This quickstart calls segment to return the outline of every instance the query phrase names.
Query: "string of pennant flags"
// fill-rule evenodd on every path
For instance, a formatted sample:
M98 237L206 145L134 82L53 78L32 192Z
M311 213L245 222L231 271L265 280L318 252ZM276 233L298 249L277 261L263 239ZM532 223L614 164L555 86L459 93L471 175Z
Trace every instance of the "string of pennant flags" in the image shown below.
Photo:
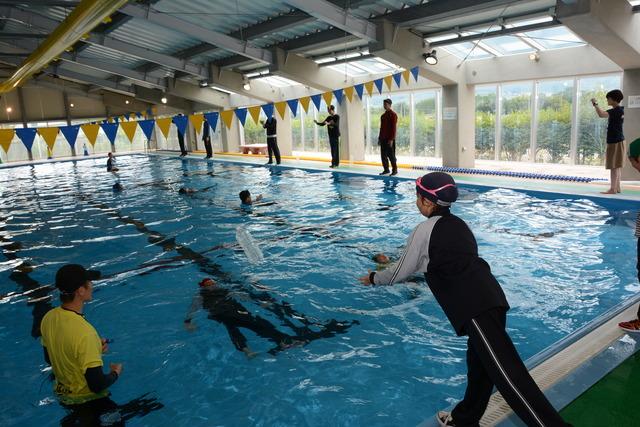
M180 114L172 117L147 118L156 112L153 107L145 111L105 119L100 123L93 122L82 124L54 127L0 129L0 145L7 154L15 135L19 138L30 153L37 134L46 142L50 158L60 132L73 150L79 133L81 129L93 148L96 142L101 128L111 144L115 144L118 130L120 127L131 143L139 126L147 140L151 139L156 124L164 137L168 138L172 123L181 135L185 134L189 121L199 134L205 119L214 132L220 118L228 130L236 117L244 127L248 114L255 123L259 123L261 111L268 117L273 116L275 110L284 119L288 107L295 118L300 104L306 113L311 103L320 111L322 99L329 106L334 98L341 105L345 96L350 103L356 94L359 99L363 99L365 90L370 97L376 88L381 95L385 84L390 91L394 82L399 89L403 80L409 86L412 75L417 82L419 67L414 68L363 83L314 95L272 103L217 112L200 113L186 116Z

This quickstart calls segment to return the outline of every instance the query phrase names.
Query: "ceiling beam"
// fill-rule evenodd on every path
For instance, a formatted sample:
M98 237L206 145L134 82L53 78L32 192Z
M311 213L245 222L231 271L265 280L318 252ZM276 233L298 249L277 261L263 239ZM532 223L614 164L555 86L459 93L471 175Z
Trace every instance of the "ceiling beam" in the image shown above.
M460 36L456 38L438 41L430 43L430 47L435 47L470 41L484 40L496 37L538 30L546 28L551 28L563 25L558 21L554 19L552 21L541 23L522 26L518 27L497 29L500 26L496 26L497 31L483 32L474 34L467 36Z
M365 19L354 16L341 7L337 6L326 0L286 0L286 3L318 19L344 31L370 42L374 42L377 40L376 33L376 25Z
M160 13L149 6L145 6L132 4L127 4L119 11L129 16L151 22L165 28L170 28L176 31L181 32L202 41L261 62L272 63L272 56L270 51L258 47L254 47L243 41L222 33L210 30L180 19L168 14Z
M37 39L41 39L46 38L50 35L46 34L30 33L17 33L13 32L9 33L0 32L0 39L31 39L29 38Z
M0 1L0 5L5 6L17 6L21 5L30 6L37 6L60 7L67 7L74 8L81 2L77 1L45 0L15 0L11 1Z

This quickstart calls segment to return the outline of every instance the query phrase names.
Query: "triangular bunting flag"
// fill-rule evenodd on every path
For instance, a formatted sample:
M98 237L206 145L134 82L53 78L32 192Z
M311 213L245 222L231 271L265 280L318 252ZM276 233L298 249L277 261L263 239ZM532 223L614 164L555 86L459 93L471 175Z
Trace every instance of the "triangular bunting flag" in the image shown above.
M176 126L179 133L184 136L186 131L188 119L187 116L181 115L177 115L173 117L173 122Z
M285 101L282 101L274 103L275 108L278 112L281 118L284 119L285 117L286 110L287 104Z
M168 138L172 121L172 117L168 117L164 118L159 118L155 120L156 123L165 139Z
M359 98L361 99L363 98L363 94L364 86L363 84L356 84L358 85L354 85L353 87Z
M398 88L400 88L401 84L402 73L397 73L393 75L393 78Z
M17 135L30 153L31 151L36 134L37 131L36 128L16 128L15 131Z
M372 96L373 92L374 83L373 81L369 81L369 82L364 83L364 85L366 89L369 96Z
M352 102L354 92L354 88L353 86L349 86L351 87L344 88L344 93L346 96L349 102Z
M38 128L38 133L44 140L50 151L53 150L59 131L59 127L47 127L43 128Z
M138 119L142 118L143 114L140 112L136 112L135 114Z
M118 124L120 119L118 118L120 117L116 117L112 120L114 120L116 124ZM113 122L111 119L107 122L109 123L113 123Z
M213 133L214 132L215 132L217 125L219 116L219 112L212 112L208 113L204 113L204 117L205 117Z
M66 126L60 127L60 131L66 139L72 149L73 147L74 149L77 138L77 137L80 127L79 125L68 125L70 126Z
M267 118L269 118L273 116L274 110L274 105L272 104L265 104L261 106Z
M322 98L323 98L327 106L331 105L333 97L333 93L330 91L329 91L322 94Z
M246 121L247 113L247 108L237 108L236 110L235 108L235 113L239 120L243 127Z
M13 129L0 129L0 145L7 154L10 147L10 145L15 135L15 130Z
M95 145L100 127L100 125L96 124L87 124L80 126L89 142L92 147Z
M138 122L134 121L129 121L127 122L121 122L120 126L131 143L133 143L133 139L137 130Z
M374 81L374 83L376 87L377 88L379 93L381 94L383 89L383 82L382 78Z
M254 123L259 124L261 108L261 106L253 106L248 108L249 113L253 119Z
M102 124L101 127L103 131L111 143L111 144L115 144L115 142L119 125L119 123L109 123L105 124Z
M293 115L293 117L297 117L297 113L299 101L298 99L290 99L292 100L288 100L287 103L289 106L290 110Z
M412 73L408 70L406 70L402 72L402 77L404 78L405 82L408 86L409 83L409 81L411 74Z
M140 114L138 113L130 113L129 115L129 119L134 119L136 118L136 114Z
M148 141L152 138L153 129L154 131L155 121L153 120L143 120L137 122L144 134Z
M343 95L343 89L336 89L338 90L334 90L333 93L337 100L340 105L342 103Z
M313 95L310 97L312 101L315 106L317 111L320 111L321 100L322 96L321 94L315 94L317 95Z
M303 108L306 114L308 111L311 98L308 96L305 97L301 98L300 97L299 101Z
M384 81L387 86L388 90L391 90L393 81L393 77L390 75L384 77Z
M189 120L194 128L197 134L201 134L202 132L202 125L204 121L204 117L203 114L194 114L189 116Z
M222 119L222 120L228 129L230 129L232 122L234 114L234 110L225 110L221 112L220 111L220 115Z
M417 83L419 72L419 66L415 66L417 67L413 67L410 71L414 78Z

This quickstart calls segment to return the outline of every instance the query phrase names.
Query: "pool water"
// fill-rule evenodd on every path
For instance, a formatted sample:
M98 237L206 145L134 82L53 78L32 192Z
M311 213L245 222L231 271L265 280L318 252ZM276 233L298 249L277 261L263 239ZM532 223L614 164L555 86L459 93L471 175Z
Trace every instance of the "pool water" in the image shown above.
M465 339L457 337L420 276L411 283L372 288L361 286L356 279L376 267L369 258L378 251L397 257L410 231L423 219L416 211L414 182L406 180L149 156L120 157L118 176L106 172L103 160L87 160L11 168L0 171L0 243L4 252L0 264L0 367L0 425L57 425L66 414L54 397L38 336L37 319L59 300L48 286L61 264L73 262L99 269L108 277L95 283L94 300L85 307L86 316L102 336L114 339L104 363L123 362L123 375L111 389L113 399L121 405L141 396L151 403L145 416L143 407L127 425L220 426L365 426L414 425L461 398L465 388ZM632 227L637 206L630 202L490 188L461 186L461 198L452 211L466 220L477 237L480 254L489 262L511 305L507 327L523 358L528 358L639 290L635 269L635 243ZM221 282L248 311L267 319L287 334L293 331L253 295L262 291L321 324L332 319L359 322L340 334L270 355L274 344L244 329L250 348L259 354L251 359L235 349L223 325L208 318L202 309L194 317L195 331L185 329L183 321L202 278L209 276ZM253 265L235 243L237 226L246 227L263 251L265 262ZM237 193L244 189L277 204L241 210ZM181 186L206 190L192 195L177 194ZM115 194L111 187L118 178L126 190Z

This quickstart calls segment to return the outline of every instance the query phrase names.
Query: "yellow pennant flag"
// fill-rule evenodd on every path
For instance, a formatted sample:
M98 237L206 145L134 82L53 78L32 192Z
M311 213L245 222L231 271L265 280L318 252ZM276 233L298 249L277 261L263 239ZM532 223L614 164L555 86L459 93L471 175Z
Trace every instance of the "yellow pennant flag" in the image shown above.
M248 109L249 113L253 120L256 124L259 124L261 108L261 106L256 106L248 107Z
M390 75L385 77L384 76L384 81L387 86L388 90L391 90L392 86L393 79L392 75Z
M0 145L7 154L15 134L15 130L13 129L0 129Z
M283 120L285 117L286 109L287 105L286 101L282 101L274 103L275 110L276 109L280 115L280 116Z
M228 129L230 129L233 120L234 114L234 110L225 110L220 112L220 116L222 120Z
M161 132L165 138L168 138L169 133L172 121L172 117L168 117L166 118L160 118L155 120L157 125L161 131Z
M373 80L368 82L364 83L364 85L369 96L372 96L374 84Z
M411 76L410 70L406 70L402 72L402 75L407 85L408 83L409 85L410 78L410 74Z
M43 138L50 151L53 150L59 131L59 127L44 127L37 129L38 134Z
M311 100L309 96L307 96L299 99L300 104L303 106L305 113L307 113L310 104L310 100Z
M333 94L331 91L329 91L322 94L323 99L324 99L327 106L331 105Z
M135 135L137 129L138 123L137 121L127 121L129 122L124 122L120 123L120 126L131 143L133 143L133 139Z
M352 86L350 87L344 88L344 93L346 96L349 102L351 102L353 97L354 91L354 87Z
M136 113L130 113L129 118L131 120L135 120L137 116Z
M189 120L193 126L197 134L201 134L202 132L202 126L204 121L204 117L203 114L192 114L194 115L189 115Z
M100 127L100 125L96 124L86 124L81 126L81 128L83 131L88 140L92 147L95 145Z

